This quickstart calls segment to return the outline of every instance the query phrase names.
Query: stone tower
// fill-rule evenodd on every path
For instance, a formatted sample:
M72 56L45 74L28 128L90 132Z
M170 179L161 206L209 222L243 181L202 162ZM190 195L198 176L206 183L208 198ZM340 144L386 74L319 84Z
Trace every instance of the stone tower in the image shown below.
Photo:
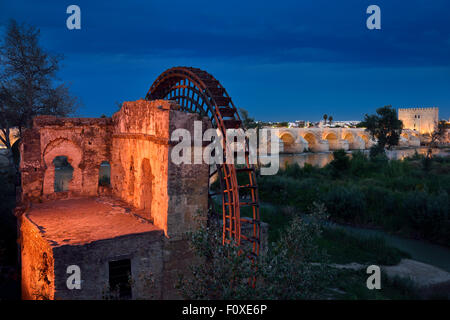
M421 134L425 134L430 133L434 131L437 125L439 119L438 115L440 110L436 107L429 108L398 108L398 119L403 122L404 129L409 129L417 131Z

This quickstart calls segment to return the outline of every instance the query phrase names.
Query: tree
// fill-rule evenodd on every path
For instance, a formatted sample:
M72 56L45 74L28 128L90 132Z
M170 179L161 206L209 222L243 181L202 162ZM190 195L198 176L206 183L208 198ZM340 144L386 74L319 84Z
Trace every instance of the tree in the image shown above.
M445 136L447 128L446 121L444 120L442 120L437 122L435 129L431 134L431 138L430 145L431 147L435 147Z
M350 159L347 155L346 151L342 149L340 149L333 152L333 159L329 164L332 169L333 175L337 176L338 175L345 172L349 169L350 165Z
M429 146L426 157L431 159L432 155L432 148L436 147L441 140L445 137L446 131L447 129L445 120L440 120L442 121L438 121L435 127L435 129L431 134L430 138Z
M258 127L258 123L252 118L249 116L249 112L246 109L240 108L239 111L242 118L244 128L247 129L253 128L257 128Z
M329 124L331 125L333 118L332 116L329 116L328 120L329 118Z
M5 37L0 46L0 129L3 135L0 135L0 139L10 150L11 146L9 136L12 128L17 127L21 137L23 128L30 127L34 116L45 115L66 116L74 112L78 106L78 100L70 95L68 86L63 83L55 84L56 74L61 56L51 55L39 46L39 30L34 27L23 24L18 24L15 20L11 20L7 28Z
M377 115L367 115L366 113L364 120L361 124L370 133L373 138L377 140L377 150L384 151L385 146L389 149L393 146L398 145L400 135L401 135L403 125L401 120L398 120L397 114L395 110L389 105L383 107L376 110Z
M323 115L324 123L325 125L327 122L327 118L328 118L327 114L325 114Z

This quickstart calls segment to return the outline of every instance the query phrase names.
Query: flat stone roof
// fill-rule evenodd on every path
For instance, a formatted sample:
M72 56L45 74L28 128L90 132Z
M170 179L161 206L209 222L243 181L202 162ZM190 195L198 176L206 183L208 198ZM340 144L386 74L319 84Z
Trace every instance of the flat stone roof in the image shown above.
M108 197L89 197L91 198L64 199L49 201L42 203L33 203L31 208L24 214L26 218L36 225L45 239L54 247L65 245L80 245L100 240L109 239L134 234L138 234L150 232L155 232L155 236L164 235L163 230L156 227L150 222L135 215L133 210L124 203L116 199Z

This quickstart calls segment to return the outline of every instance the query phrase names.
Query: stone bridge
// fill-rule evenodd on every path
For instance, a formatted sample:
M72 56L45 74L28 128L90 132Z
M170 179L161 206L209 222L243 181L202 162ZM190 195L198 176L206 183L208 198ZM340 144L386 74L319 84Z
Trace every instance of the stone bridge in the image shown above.
M280 141L280 152L285 153L300 153L308 150L314 152L326 152L340 149L349 150L362 150L367 149L376 143L371 137L369 133L363 128L280 128L278 134ZM420 142L418 133L412 130L403 130L399 143L400 146L407 146L416 147L420 146Z

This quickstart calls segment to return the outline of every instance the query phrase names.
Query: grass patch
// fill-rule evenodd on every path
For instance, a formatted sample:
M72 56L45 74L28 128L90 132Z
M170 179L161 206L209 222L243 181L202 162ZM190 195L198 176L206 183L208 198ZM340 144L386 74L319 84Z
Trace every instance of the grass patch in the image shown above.
M321 236L315 240L320 250L325 250L331 263L341 264L345 264L353 262L364 264L391 265L396 265L404 258L410 258L410 255L394 247L388 245L382 237L374 236L369 237L349 231L337 226L324 226ZM292 218L296 213L294 208L287 207L263 205L260 210L261 220L269 224L269 243L275 242L279 237L283 231L289 224ZM245 216L251 216L251 210L243 210L242 214Z
M351 232L338 227L324 227L322 235L317 241L319 247L326 250L331 261L338 264L345 264L353 262L364 264L389 265L395 265L399 263L402 258L411 258L408 254L396 248L389 246L383 238L374 236L368 237Z

